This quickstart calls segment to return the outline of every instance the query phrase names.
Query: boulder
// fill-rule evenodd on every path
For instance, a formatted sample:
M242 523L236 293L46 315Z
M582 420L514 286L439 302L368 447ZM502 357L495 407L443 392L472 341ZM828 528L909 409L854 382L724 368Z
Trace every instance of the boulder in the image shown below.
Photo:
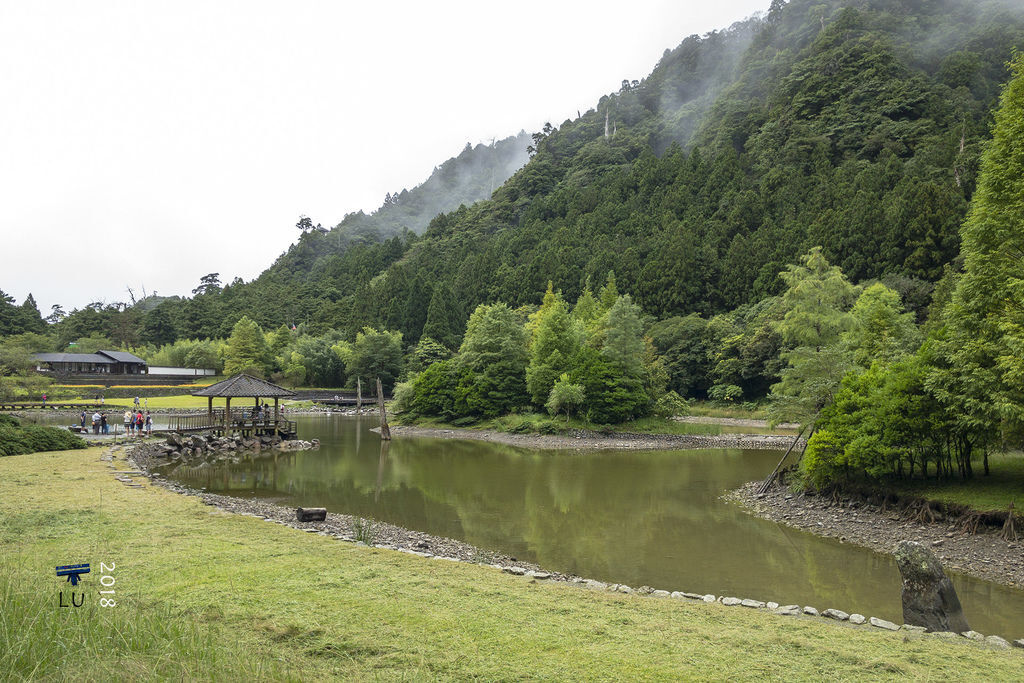
M897 631L901 628L892 622L874 617L870 617L869 622L872 626L883 629L893 631Z
M176 450L180 450L184 445L183 441L180 435L172 432L167 434L166 439L166 443L170 446L174 447Z
M933 552L919 543L912 541L902 541L897 546L895 556L903 579L902 592L903 619L908 624L925 627L928 631L951 631L961 633L970 629L953 585L945 574L939 561Z
M849 621L854 624L861 625L859 624L864 624L866 620L865 616L860 614L854 613L849 616Z
M849 619L850 615L841 610L834 609L830 608L825 610L821 613L823 617L834 619L840 621L845 621Z

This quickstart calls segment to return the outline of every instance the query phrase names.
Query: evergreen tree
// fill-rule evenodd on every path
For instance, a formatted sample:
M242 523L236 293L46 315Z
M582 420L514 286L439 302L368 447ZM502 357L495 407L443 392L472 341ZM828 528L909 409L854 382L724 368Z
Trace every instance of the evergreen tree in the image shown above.
M782 371L780 382L772 386L772 420L790 419L806 423L815 419L823 407L829 404L843 377L850 368L849 352L840 345L841 334L853 326L854 320L849 311L858 289L850 284L839 268L828 263L818 246L801 259L803 265L790 265L780 276L788 287L782 298L785 315L775 326L789 350L780 355L787 365Z
M345 367L350 378L361 378L365 381L373 382L378 376L386 392L393 387L402 370L402 333L395 331L380 331L367 327L357 334Z
M914 313L903 313L899 295L893 290L878 282L864 290L851 310L852 326L842 337L842 343L852 354L852 362L865 369L875 362L888 364L915 351L921 342L921 337L914 323Z
M1024 56L1017 56L1012 64L1013 78L1006 87L996 114L992 140L985 149L978 186L961 233L964 269L946 313L947 333L942 348L947 364L929 379L943 403L954 409L965 431L976 432L981 440L992 437L1001 422L1019 434L1024 426L1024 268L1024 165Z
M544 407L549 398L553 385L560 376L569 371L580 346L581 332L570 316L567 305L560 295L552 292L550 284L542 306L530 319L533 329L530 347L530 360L526 372L526 382L533 404L538 407Z
M453 350L458 348L464 323L463 315L448 283L442 280L433 290L422 331L422 337L429 337Z
M525 329L512 310L505 304L500 304L478 306L469 319L457 360L458 366L470 372L459 384L456 401L463 401L472 414L492 418L528 404L525 376L528 357Z
M41 315L33 295L30 292L21 306L22 331L41 334L46 332L47 326Z
M267 359L267 349L264 335L259 325L247 316L243 316L234 326L224 350L224 373L230 376L240 373L250 374L261 378L265 375Z

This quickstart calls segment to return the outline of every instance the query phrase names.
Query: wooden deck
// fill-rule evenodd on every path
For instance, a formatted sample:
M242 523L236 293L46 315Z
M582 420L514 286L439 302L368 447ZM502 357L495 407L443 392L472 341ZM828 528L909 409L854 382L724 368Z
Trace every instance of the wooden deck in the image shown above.
M217 409L211 413L167 415L168 427L157 431L163 433L172 432L181 433L212 432L218 434L228 433L241 435L247 438L255 436L280 436L284 438L294 438L297 433L297 422L281 418L276 419L271 415L260 418L252 416L251 411L235 410L225 419L224 409Z

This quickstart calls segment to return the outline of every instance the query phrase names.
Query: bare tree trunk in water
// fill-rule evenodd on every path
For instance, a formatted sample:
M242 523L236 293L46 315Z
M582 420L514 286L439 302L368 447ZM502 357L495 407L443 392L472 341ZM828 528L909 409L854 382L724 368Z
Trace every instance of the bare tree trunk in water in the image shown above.
M379 376L376 380L377 402L379 407L380 419L381 438L386 441L391 439L390 430L387 421L385 404L384 401L381 380L380 382Z

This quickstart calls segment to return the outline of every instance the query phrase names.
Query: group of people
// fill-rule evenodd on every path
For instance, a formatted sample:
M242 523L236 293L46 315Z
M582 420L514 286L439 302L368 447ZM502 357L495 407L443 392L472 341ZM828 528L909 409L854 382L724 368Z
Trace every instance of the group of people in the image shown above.
M125 434L136 436L152 435L153 426L152 416L147 410L144 416L141 410L137 411L126 410L124 414L124 422ZM92 433L97 435L109 433L108 413L104 412L94 412L91 418ZM81 423L81 429L85 432L88 417L86 411L83 410L80 415Z
M151 435L153 426L151 413L147 410L144 416L142 411L137 408L134 412L130 410L126 410L124 414L125 433L135 436Z

